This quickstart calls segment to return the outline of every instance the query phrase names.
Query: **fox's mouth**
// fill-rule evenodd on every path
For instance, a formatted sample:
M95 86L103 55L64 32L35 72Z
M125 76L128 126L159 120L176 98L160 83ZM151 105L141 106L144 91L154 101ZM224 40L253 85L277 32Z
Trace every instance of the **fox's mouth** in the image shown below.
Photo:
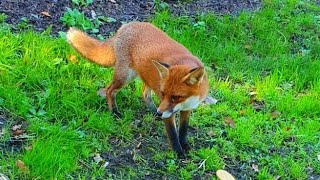
M201 101L199 97L195 96L191 96L183 102L175 105L174 107L169 109L169 110L164 111L161 115L161 117L162 119L171 117L171 116L179 111L189 111L194 109L199 105Z
M179 111L179 109L172 112L168 111L166 111L163 113L162 114L161 118L163 119L171 117L171 116Z

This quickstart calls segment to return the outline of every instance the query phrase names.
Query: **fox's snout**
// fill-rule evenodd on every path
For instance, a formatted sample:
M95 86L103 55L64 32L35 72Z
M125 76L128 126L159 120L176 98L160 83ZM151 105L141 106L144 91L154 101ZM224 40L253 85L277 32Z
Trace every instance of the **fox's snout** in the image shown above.
M158 108L157 109L157 115L161 117L162 118L167 118L171 116L174 112L174 107L171 103L166 100L163 100L160 104Z

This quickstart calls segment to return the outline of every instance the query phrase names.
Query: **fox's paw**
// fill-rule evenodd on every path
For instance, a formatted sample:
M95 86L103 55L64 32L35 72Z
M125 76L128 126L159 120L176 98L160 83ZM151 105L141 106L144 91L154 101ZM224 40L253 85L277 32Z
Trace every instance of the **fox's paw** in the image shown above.
M186 159L187 158L186 155L184 151L183 151L179 153L177 153L178 159Z
M122 114L118 111L113 110L112 112L113 116L114 116L119 119L123 118L122 117Z
M188 151L191 150L191 146L187 143L181 143L181 146L184 151Z

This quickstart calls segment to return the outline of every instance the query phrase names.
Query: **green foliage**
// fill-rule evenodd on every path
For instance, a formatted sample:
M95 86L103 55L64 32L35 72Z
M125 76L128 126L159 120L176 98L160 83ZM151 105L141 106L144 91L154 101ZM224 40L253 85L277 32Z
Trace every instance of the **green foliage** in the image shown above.
M85 6L85 7L91 4L92 2L93 4L93 0L72 0L72 4L73 3L79 6Z
M7 17L7 15L3 13L0 13L0 23L4 23Z
M93 21L85 16L83 12L81 12L77 9L73 9L67 8L67 10L61 18L60 20L64 23L63 24L69 27L77 27L83 30L91 30L92 33L96 33L100 31L97 28L103 23L98 19L97 19L94 21Z
M203 167L204 170L212 170L217 171L215 170L223 169L224 167L224 163L220 156L215 148L204 148L206 149L201 149L197 151L198 156L201 158L201 163Z

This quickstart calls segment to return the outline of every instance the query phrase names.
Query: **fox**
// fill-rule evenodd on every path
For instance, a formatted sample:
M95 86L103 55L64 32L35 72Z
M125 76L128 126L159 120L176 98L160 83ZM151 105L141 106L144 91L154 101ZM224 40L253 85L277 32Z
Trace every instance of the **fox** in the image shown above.
M114 72L112 80L110 84L106 89L106 96L108 108L116 117L121 118L121 114L117 108L116 95L119 90L131 82L138 76L143 82L143 89L142 96L147 108L156 114L163 121L169 142L172 149L181 157L185 157L185 153L191 148L187 141L187 130L189 126L189 121L192 110L196 109L208 94L209 86L207 75L203 64L198 57L194 56L187 48L170 37L160 29L151 23L145 22L131 22L121 26L113 36L106 40L102 41L90 36L84 32L72 27L67 31L66 35L68 43L80 54L85 58L92 62L105 67L114 67ZM158 108L154 103L152 96L153 92L158 97L159 101ZM179 129L177 130L175 119L177 113L179 113Z

